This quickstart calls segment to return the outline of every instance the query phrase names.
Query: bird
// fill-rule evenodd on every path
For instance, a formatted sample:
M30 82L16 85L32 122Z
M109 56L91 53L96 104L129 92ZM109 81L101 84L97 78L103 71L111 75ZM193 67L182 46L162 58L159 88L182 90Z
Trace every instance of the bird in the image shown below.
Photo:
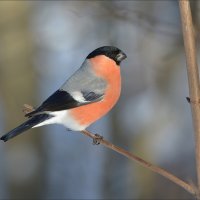
M50 124L59 124L63 125L68 129L74 131L82 131L110 111L119 99L121 91L121 80L120 63L127 57L125 53L117 47L111 46L102 46L89 53L80 67L77 71L65 81L63 85L50 96L38 107L33 111L25 114L28 120L2 136L0 139L5 142L18 135L30 129Z

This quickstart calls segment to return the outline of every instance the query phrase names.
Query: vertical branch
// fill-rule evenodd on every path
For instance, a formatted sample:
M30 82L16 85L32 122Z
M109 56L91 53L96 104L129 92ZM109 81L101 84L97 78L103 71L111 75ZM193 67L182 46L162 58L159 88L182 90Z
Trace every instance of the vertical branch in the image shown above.
M192 21L191 11L190 7L189 0L179 0L180 11L181 15L183 34L184 43L186 56L187 68L189 91L191 107L193 122L194 129L195 133L195 140L196 162L196 166L197 174L198 188L199 194L200 192L200 101L199 80L199 75L197 62L196 53L195 41L194 34L194 29Z

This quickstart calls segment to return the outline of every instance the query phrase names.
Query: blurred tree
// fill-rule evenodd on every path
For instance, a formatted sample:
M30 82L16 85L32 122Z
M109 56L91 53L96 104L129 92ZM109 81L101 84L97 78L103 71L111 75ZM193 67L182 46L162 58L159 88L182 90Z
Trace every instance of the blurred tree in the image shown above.
M33 52L34 48L32 41L29 23L32 8L29 2L22 1L0 1L0 42L1 46L0 55L0 82L1 98L3 102L5 114L6 131L13 128L26 119L23 118L22 107L23 103L35 101L35 93L37 85L37 77L35 74L32 62L33 60ZM26 198L30 197L35 199L39 197L40 187L42 176L42 168L38 169L38 160L36 155L38 150L42 153L40 143L38 139L39 134L29 134L31 135L20 137L20 136L6 144L5 148L6 174L8 181L8 190L11 198ZM33 133L35 131L29 131Z

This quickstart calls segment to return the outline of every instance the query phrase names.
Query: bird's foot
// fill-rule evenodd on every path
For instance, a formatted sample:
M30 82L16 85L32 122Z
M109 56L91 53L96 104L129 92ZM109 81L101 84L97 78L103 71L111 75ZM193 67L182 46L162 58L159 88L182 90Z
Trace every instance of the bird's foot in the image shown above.
M100 144L102 139L103 139L103 136L99 135L100 134L95 134L95 138L93 138L93 145L99 145Z

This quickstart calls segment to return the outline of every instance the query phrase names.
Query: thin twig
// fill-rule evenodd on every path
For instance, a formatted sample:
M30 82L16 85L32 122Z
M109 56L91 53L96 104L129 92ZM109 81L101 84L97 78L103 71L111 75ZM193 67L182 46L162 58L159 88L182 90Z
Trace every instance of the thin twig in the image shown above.
M90 132L86 130L82 131L83 134L89 137L108 148L113 150L113 151L117 152L122 155L134 161L135 161L144 167L168 179L174 183L185 189L185 190L194 195L196 194L196 188L191 185L180 179L172 174L161 168L150 163L135 155L117 146L102 138L93 134Z
M181 15L183 33L183 37L184 41L186 58L187 66L188 81L189 87L190 102L192 114L194 130L195 134L195 141L196 161L197 180L198 182L198 192L200 195L200 100L199 79L199 75L197 62L196 51L194 32L194 27L193 25L190 4L188 0L179 0L180 11ZM199 196L198 197L200 200Z
M80 132L93 139L93 143L96 144L101 144L110 149L134 161L135 161L144 167L168 179L174 183L178 185L190 193L194 195L196 194L196 187L185 182L172 174L161 168L152 164L133 154L115 145L104 139L100 136L96 134L94 134L86 130L84 130ZM23 111L26 115L29 111L30 112L34 111L34 109L31 105L25 104L24 105Z

